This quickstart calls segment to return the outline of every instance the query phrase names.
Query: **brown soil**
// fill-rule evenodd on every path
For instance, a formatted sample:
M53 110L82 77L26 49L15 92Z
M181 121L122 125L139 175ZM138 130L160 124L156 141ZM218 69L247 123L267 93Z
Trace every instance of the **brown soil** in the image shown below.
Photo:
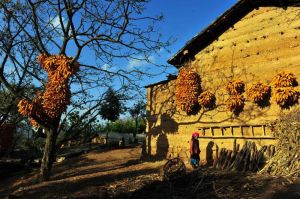
M15 174L8 178L1 180L0 193L0 198L104 198L165 198L257 198L300 198L300 182L298 178L293 185L289 180L281 178L263 175L258 175L251 173L230 173L222 171L217 171L209 169L201 169L192 171L189 166L187 175L181 177L171 182L162 179L160 170L166 161L140 161L141 148L137 147L135 148L117 149L108 151L100 150L95 150L77 157L68 159L62 162L54 165L53 176L49 182L37 183L35 175L39 170L34 170L30 173L21 173Z

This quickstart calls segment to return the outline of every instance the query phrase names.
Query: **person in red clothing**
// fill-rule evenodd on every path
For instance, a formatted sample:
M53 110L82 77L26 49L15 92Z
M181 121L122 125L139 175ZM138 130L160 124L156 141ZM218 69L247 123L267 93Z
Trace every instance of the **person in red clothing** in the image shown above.
M194 132L192 135L192 137L190 141L190 162L193 168L195 168L199 167L200 155L201 150L200 152L199 142L198 137L199 139L199 134L198 132Z

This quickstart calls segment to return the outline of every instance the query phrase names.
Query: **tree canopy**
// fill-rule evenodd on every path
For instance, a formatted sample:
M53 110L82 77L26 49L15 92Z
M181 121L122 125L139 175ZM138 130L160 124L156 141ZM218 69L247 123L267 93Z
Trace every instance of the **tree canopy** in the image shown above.
M110 87L107 91L105 95L102 103L100 107L99 113L103 119L104 119L108 120L112 122L117 120L119 117L122 111L122 104L120 100L120 96Z
M64 83L65 87L69 87L72 98L68 97L63 106L59 108L59 114L52 112L58 107L49 109L48 113L56 118L51 122L46 122L45 117L39 119L37 111L34 116L30 114L36 122L46 130L47 137L42 162L41 171L43 180L50 177L51 166L54 159L56 139L60 131L60 123L64 123L70 112L80 109L85 111L79 118L83 119L88 117L92 119L96 117L106 89L113 84L118 93L127 93L129 100L133 95L132 91L140 89L140 81L151 74L146 67L124 67L124 63L134 60L151 62L151 56L169 45L170 40L162 39L162 35L157 31L157 22L161 20L162 16L145 16L144 13L148 0L119 0L113 1L91 0L26 0L22 1L16 0L2 0L0 4L0 16L2 20L0 24L0 83L17 99L23 99L23 108L28 107L28 113L32 111L30 104L44 95L37 94L26 96L19 90L32 84L41 88L48 101L52 103L49 93L53 93L52 97L57 98L57 103L62 101L56 97L65 93L69 89L62 89L57 93L50 73L58 69L51 70L45 69L46 64L40 59L36 58L42 55L47 59L53 57L65 57L68 62L65 69L78 64L79 71ZM57 59L49 66L57 66ZM71 104L70 108L65 107L69 104L69 98Z

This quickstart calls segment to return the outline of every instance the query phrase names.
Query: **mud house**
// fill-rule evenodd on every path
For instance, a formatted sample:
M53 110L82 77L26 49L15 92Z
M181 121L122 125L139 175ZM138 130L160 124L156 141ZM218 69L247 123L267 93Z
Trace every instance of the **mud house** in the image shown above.
M192 115L178 109L176 94L176 76L169 76L167 80L152 84L147 86L147 139L146 150L148 154L158 158L178 157L187 158L191 133L197 131L204 134L200 138L201 151L201 160L207 159L206 155L217 148L232 148L234 142L242 144L248 140L255 141L259 147L276 142L273 135L272 130L268 124L276 119L280 114L298 106L297 102L287 108L280 107L271 97L267 103L262 106L248 99L246 92L240 94L244 96L244 104L239 113L228 110L227 102L230 97L225 86L234 79L243 82L245 91L256 82L260 82L266 85L270 85L271 93L276 89L271 86L273 77L284 71L291 73L300 81L300 0L241 0L192 39L167 62L179 70L184 69L197 73L201 81L201 92L208 91L214 95L216 100L214 108L208 109L201 107ZM298 89L297 83L293 89Z

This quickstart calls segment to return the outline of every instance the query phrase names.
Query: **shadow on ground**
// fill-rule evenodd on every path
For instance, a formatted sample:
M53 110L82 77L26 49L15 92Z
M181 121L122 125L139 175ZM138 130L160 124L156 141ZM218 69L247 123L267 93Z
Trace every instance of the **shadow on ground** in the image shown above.
M142 199L147 198L164 199L175 198L179 199L206 198L281 198L299 198L300 183L298 178L295 184L290 185L287 179L265 175L258 175L254 173L232 173L210 169L194 170L172 181L162 180L161 169L165 162L148 162L140 161L141 148L133 148L129 149L122 149L103 152L97 151L91 152L55 165L54 170L55 175L50 181L42 183L37 183L33 180L37 170L29 174L23 173L0 182L0 198L41 198L45 199L49 198L80 199L95 198L108 199L112 198L121 199Z
M0 199L9 196L9 198L49 198L76 197L80 195L99 193L99 187L103 187L108 186L112 183L126 180L140 176L146 176L159 173L158 172L160 164L154 163L145 164L140 161L141 151L141 147L133 147L135 148L118 149L107 151L95 151L80 155L80 156L67 159L61 163L54 164L53 175L50 181L41 183L37 183L36 178L39 169L34 169L31 173L23 172L1 181L0 192Z
M300 198L300 183L299 178L294 184L290 184L286 179L279 177L274 177L267 175L257 175L253 173L229 173L221 171L209 170L197 170L189 173L185 176L177 179L171 182L169 181L161 181L157 180L133 192L122 193L113 197L120 199L139 199L154 198L169 199L178 198L176 199L213 198L271 198L275 199L284 198Z

